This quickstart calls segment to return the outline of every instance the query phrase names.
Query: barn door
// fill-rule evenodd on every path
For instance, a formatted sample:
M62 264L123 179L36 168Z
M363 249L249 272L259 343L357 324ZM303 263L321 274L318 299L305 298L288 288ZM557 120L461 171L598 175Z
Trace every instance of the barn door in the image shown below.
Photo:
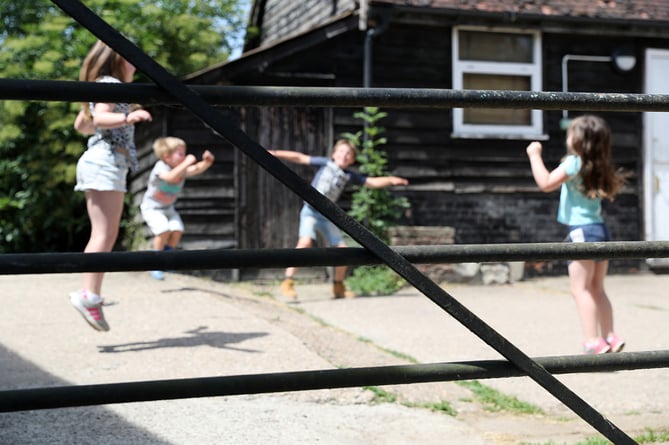
M669 112L646 112L644 116L644 174L645 240L650 241L669 240ZM646 54L646 72L645 76L646 94L669 94L669 84L666 79L669 68L669 50L647 49ZM669 259L648 259L650 265L669 266Z
M291 248L295 246L298 236L299 211L303 203L302 199L244 155L239 155L236 162L237 172L238 215L237 219L239 248ZM248 134L268 149L296 150L314 156L329 156L332 144L332 109L316 108L286 108L264 107L248 110L245 114L245 126ZM314 168L287 164L309 183L315 172Z

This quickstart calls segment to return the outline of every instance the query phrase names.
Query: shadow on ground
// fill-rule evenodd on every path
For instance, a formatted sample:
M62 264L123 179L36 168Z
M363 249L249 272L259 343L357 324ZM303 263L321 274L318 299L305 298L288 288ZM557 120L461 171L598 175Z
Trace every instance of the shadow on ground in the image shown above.
M33 444L67 445L76 444L101 444L108 445L138 443L149 445L169 445L169 443L138 426L128 422L120 416L108 409L98 406L90 407L70 408L0 413L0 443L16 445ZM71 384L48 373L1 345L0 346L0 362L3 370L0 374L0 390L56 386L66 386Z

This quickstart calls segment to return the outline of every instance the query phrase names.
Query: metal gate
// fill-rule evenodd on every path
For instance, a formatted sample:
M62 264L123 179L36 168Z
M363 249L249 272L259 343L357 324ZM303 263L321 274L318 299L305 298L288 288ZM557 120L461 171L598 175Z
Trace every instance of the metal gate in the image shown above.
M175 78L81 3L67 0L51 0L58 6L124 57L155 82L157 87L145 85L84 85L74 82L0 80L0 98L14 100L56 100L60 101L119 100L152 104L179 103L186 107L214 131L227 140L347 233L363 247L346 249L283 249L167 252L142 252L75 254L13 254L0 256L0 274L103 272L167 269L175 270L262 267L353 265L383 263L503 356L508 361L481 361L453 364L429 364L216 377L160 381L0 391L0 412L170 399L379 385L519 376L528 376L616 445L636 442L556 378L552 374L648 368L669 366L669 351L533 360L416 268L414 263L509 261L536 259L634 258L669 258L669 242L558 243L468 246L429 246L391 248L327 199L220 114L212 105L314 105L335 107L366 106L429 108L484 107L632 111L669 111L669 97L658 95L517 92L392 89L353 89L244 87L188 87Z

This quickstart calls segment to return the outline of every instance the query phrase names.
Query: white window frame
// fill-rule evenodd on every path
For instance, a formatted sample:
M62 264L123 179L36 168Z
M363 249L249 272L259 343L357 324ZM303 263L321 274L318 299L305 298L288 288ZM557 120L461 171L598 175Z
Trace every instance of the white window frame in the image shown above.
M452 28L452 44L453 90L463 90L463 76L470 73L481 74L519 75L530 77L531 91L542 91L542 43L540 31L534 30L488 27L458 26ZM533 37L533 63L514 63L459 60L459 31L475 31L528 34ZM531 125L521 126L513 125L477 125L464 123L464 114L462 108L453 108L453 137L460 138L490 138L547 139L543 132L543 110L531 110Z

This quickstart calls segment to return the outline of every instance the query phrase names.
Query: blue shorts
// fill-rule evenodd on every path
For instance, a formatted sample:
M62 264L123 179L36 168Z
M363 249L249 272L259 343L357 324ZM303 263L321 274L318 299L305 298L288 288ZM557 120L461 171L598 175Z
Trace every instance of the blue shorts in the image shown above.
M300 213L299 234L299 238L308 237L315 241L317 240L317 234L320 233L322 237L324 237L328 244L328 246L338 246L343 243L343 238L341 232L338 227L322 215L311 208L310 206L304 205Z
M569 226L569 233L566 240L569 242L601 242L610 241L611 237L607 226L603 223L594 223L590 224L573 226ZM572 260L568 260L567 264L571 264ZM603 260L594 260L598 262Z
M566 241L573 242L601 242L610 241L611 237L607 226L603 223L590 224L573 226L569 226L569 234Z

